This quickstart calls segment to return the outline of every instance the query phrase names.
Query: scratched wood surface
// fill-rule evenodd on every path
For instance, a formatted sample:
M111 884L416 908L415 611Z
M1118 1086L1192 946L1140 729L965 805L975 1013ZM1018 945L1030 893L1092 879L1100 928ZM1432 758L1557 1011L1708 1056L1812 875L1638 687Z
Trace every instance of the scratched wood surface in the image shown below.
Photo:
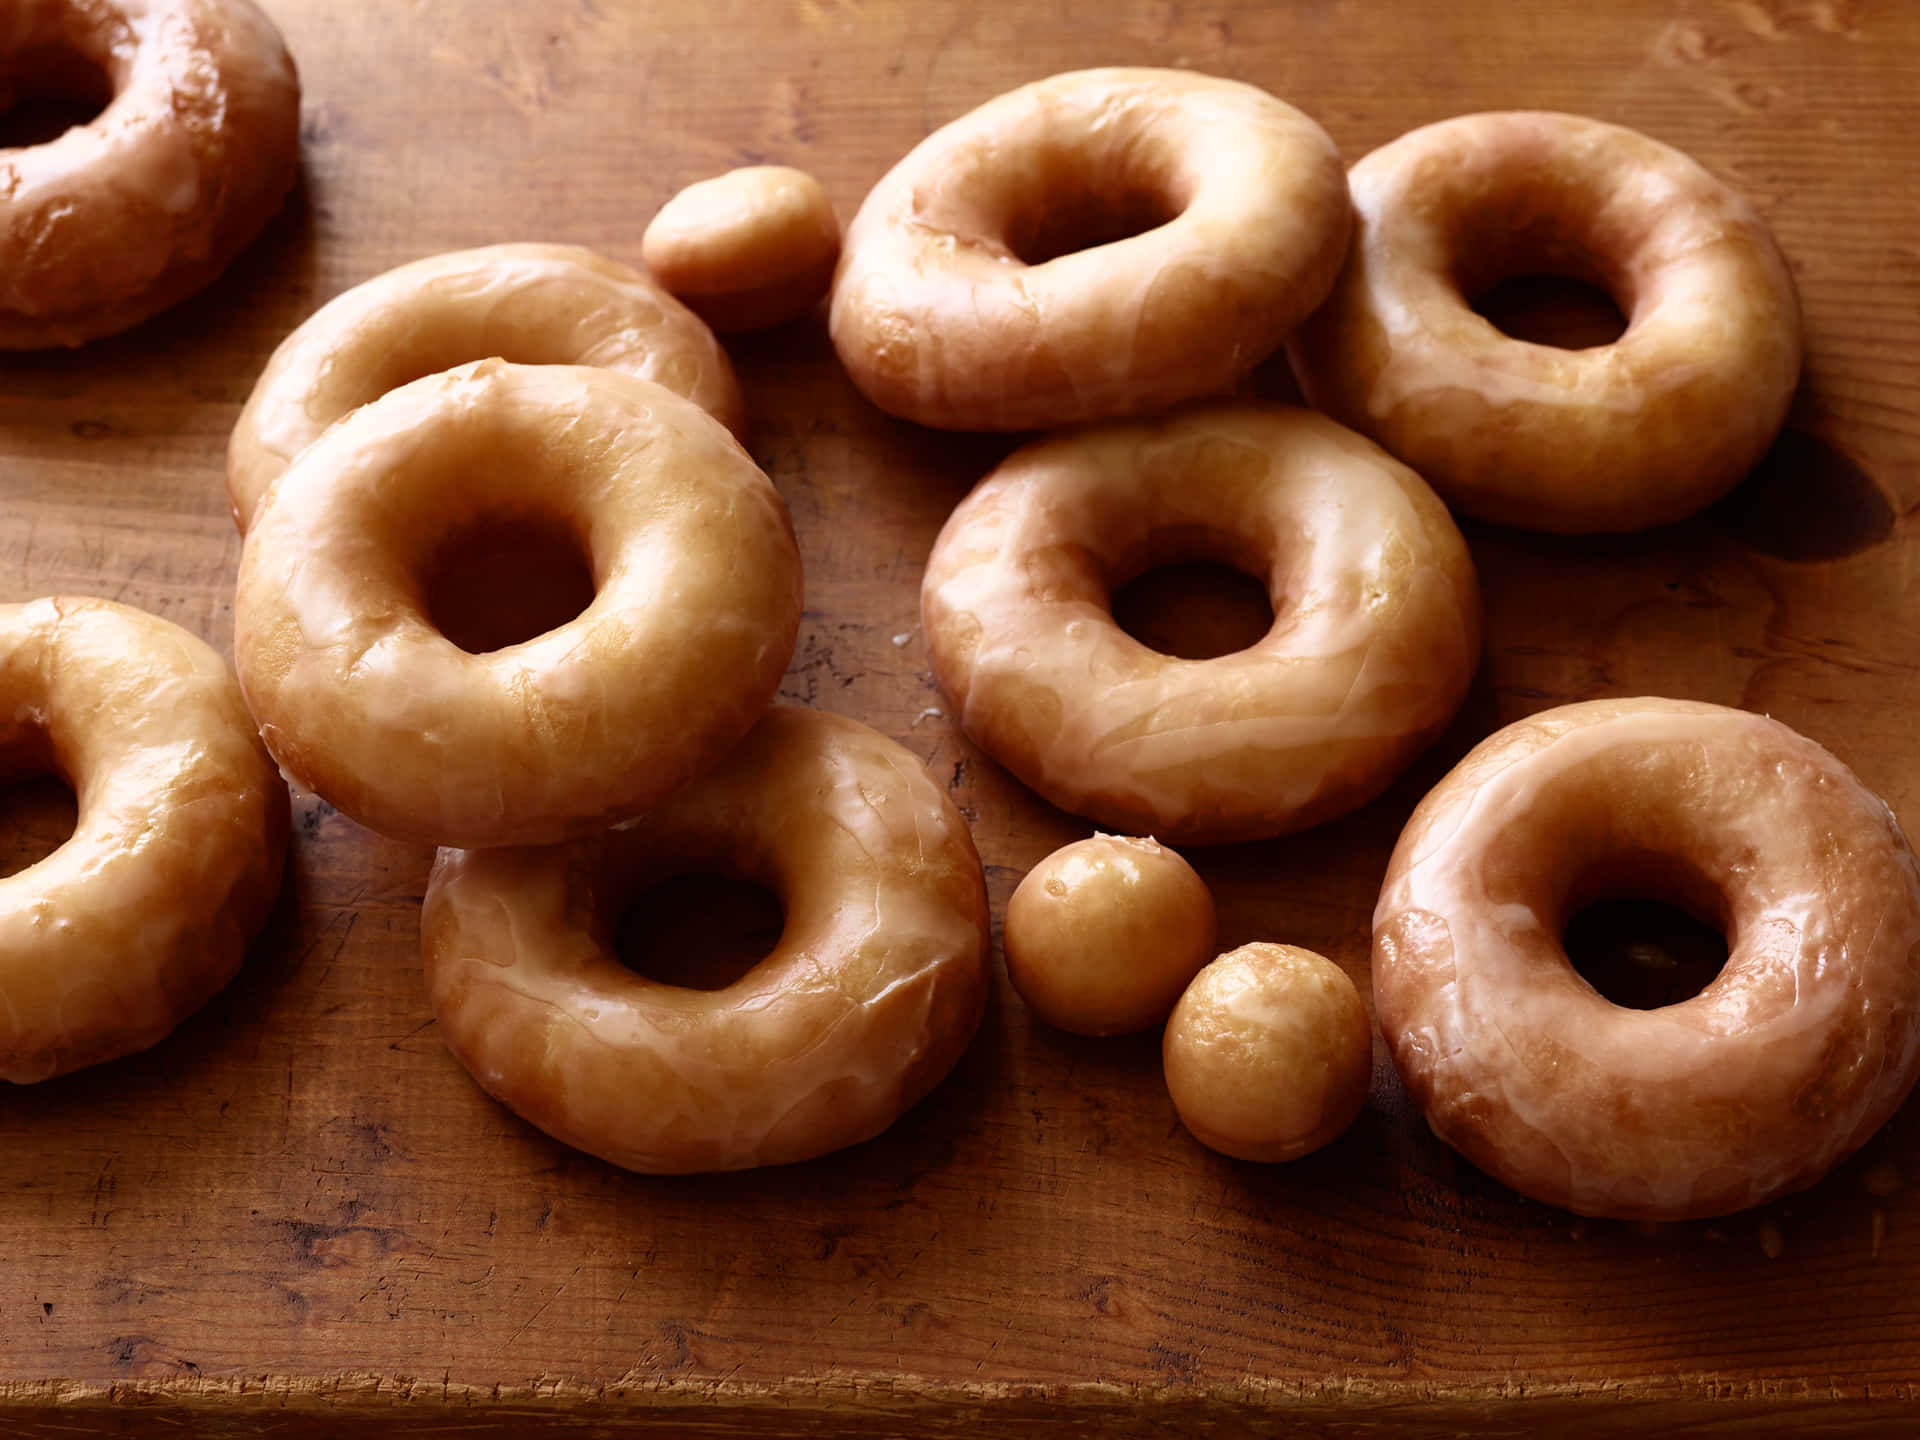
M1326 1152L1282 1169L1222 1160L1180 1130L1159 1080L1156 1037L1093 1043L1040 1030L1002 980L978 1040L947 1084L881 1139L786 1171L671 1181L623 1174L552 1143L482 1097L441 1046L418 982L417 915L430 854L368 833L301 796L287 894L238 982L155 1051L0 1099L0 1429L12 1434L178 1433L600 1433L651 1422L663 1433L1441 1434L1870 1433L1920 1416L1920 1126L1911 1109L1813 1192L1725 1221L1645 1228L1578 1220L1502 1191L1429 1138L1382 1058L1358 1125ZM1752 196L1774 226L1803 288L1811 354L1787 435L1758 473L1707 516L1650 536L1578 542L1468 527L1489 607L1487 658L1460 722L1388 796L1352 817L1297 839L1195 854L1220 901L1223 944L1276 937L1324 950L1365 984L1368 914L1389 847L1421 790L1492 726L1565 700L1653 691L1767 710L1835 749L1920 829L1920 247L1920 8L1894 0L1475 3L864 0L473 0L374 5L268 0L303 68L305 180L286 212L214 289L138 332L73 353L0 359L0 601L66 591L119 597L230 646L237 543L220 492L224 438L271 346L323 300L397 262L507 238L576 241L635 262L645 220L680 185L740 163L780 160L818 173L843 213L927 130L1015 83L1090 63L1182 64L1260 83L1317 116L1352 159L1417 123L1484 107L1564 108L1634 125L1680 146ZM808 614L784 695L874 723L925 759L972 819L998 911L1026 866L1085 827L1035 801L956 735L929 677L916 619L919 570L943 515L1011 442L922 433L872 412L843 379L817 318L731 347L754 411L751 447L791 505L807 568ZM14 855L56 843L71 802L46 783L9 790L0 830Z

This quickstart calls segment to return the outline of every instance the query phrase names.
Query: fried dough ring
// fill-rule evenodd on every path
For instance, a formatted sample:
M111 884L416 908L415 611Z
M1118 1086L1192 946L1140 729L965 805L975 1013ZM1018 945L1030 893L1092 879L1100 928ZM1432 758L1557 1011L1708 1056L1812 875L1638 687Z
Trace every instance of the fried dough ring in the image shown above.
M279 893L289 826L287 790L262 748L228 664L204 642L168 621L100 599L53 598L0 607L0 771L49 771L63 776L75 792L78 814L73 836L41 861L0 880L0 1078L19 1083L37 1081L148 1048L230 981Z
M647 380L592 367L510 366L495 359L416 381L356 411L304 451L273 488L244 541L235 609L239 676L269 749L292 777L368 827L398 839L466 847L557 842L633 816L709 765L744 735L773 697L791 654L801 613L801 567L787 510L773 486L718 421L692 403ZM436 630L427 612L425 579L448 548L488 525L514 525L568 536L586 556L597 592L580 616L523 643L470 655Z
M281 343L259 377L231 436L228 453L228 492L236 526L244 533L265 491L303 449L343 415L410 381L466 363L496 357L520 364L578 364L615 370L655 381L706 409L737 435L744 436L745 404L726 353L703 322L650 278L579 247L519 242L448 253L402 265L343 293L313 314Z
M966 430L1019 430L1158 411L1186 398L1227 390L1268 354L1324 298L1345 254L1352 214L1337 149L1312 119L1253 86L1179 70L1101 69L1060 74L996 98L926 138L873 188L847 231L831 303L831 337L852 380L883 411L926 425Z
M1559 533L1637 530L1678 520L1723 495L1757 463L1782 425L1800 370L1803 331L1792 277L1766 226L1747 202L1682 153L1631 130L1574 116L1523 112L1464 116L1416 130L1363 158L1349 177L1359 220L1351 255L1325 306L1288 341L1290 358L1310 403L1378 442L1422 474L1455 510L1499 523ZM1511 338L1469 306L1502 278L1541 273L1588 281L1610 293L1627 319L1626 331L1608 345L1572 351Z
M990 930L983 871L964 822L948 796L908 751L852 719L777 705L725 760L631 826L559 847L440 853L427 889L421 932L429 996L444 1039L484 1090L557 1139L629 1169L658 1174L726 1170L799 1161L876 1136L947 1074L977 1029L987 995ZM776 949L745 976L718 992L667 986L625 968L612 953L611 933L624 901L653 881L713 867L765 884L781 897L786 924Z
M1153 421L1117 422L1042 440L1017 451L956 508L936 542L922 584L922 619L934 671L967 735L1046 800L1109 828L1180 844L1240 841L1294 831L1348 811L1377 794L1446 724L1463 698L1480 650L1478 583L1465 545L1444 508L1419 477L1368 442L1311 411L1216 400ZM1112 590L1157 564L1196 560L1222 561L1265 582L1275 617L1269 633L1250 648L1211 660L1182 660L1152 651L1118 628L1109 607Z
M1772 719L1708 704L1649 698L1565 705L1507 727L1478 746L1415 809L1390 862L1374 918L1373 983L1377 1014L1399 1072L1436 1133L1482 1169L1525 1194L1588 1215L1663 1220L1725 1214L1806 1187L1863 1143L1898 1108L1920 1070L1920 866L1890 810L1829 753ZM1579 907L1601 896L1636 896L1676 903L1725 933L1728 963L1698 996L1650 1011L1613 1006L1571 968L1560 938Z

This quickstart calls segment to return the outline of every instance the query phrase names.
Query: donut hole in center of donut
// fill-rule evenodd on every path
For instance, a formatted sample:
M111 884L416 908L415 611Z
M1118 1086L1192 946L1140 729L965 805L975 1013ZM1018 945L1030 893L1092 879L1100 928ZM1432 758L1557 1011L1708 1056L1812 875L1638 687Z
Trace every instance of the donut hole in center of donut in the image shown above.
M77 800L72 786L55 765L44 733L35 728L0 747L0 879L18 873L52 855L71 839L77 827Z
M1008 249L1024 264L1033 266L1145 234L1177 218L1189 205L1188 187L1168 157L1150 144L1109 149L1040 148L1026 173L1012 180L1002 199L1001 234Z
M546 516L488 517L452 534L428 563L425 595L428 618L440 633L463 651L479 655L523 643L576 619L593 601L597 587L586 549L572 527Z
M1715 887L1688 865L1641 856L1594 867L1576 887L1561 941L1572 968L1602 997L1620 1007L1648 1011L1690 1000L1713 982L1728 962L1729 948L1721 915L1725 905Z
M785 926L784 909L774 892L752 881L722 872L701 872L672 877L647 887L632 898L612 929L613 952L624 966L657 983L708 992L724 989L749 973L777 947Z
M1141 535L1110 571L1109 605L1116 624L1126 634L1153 651L1181 660L1204 661L1244 651L1258 643L1272 631L1277 613L1269 584L1258 577L1263 567L1256 546L1230 534L1204 526L1162 524Z
M1184 660L1209 660L1248 649L1269 633L1275 620L1266 585L1241 570L1215 561L1195 560L1156 565L1115 589L1111 605L1116 622L1123 631L1153 651Z
M1594 245L1585 233L1594 217L1577 214L1530 214L1525 196L1513 200L1519 211L1512 213L1497 209L1454 239L1454 282L1471 308L1509 338L1568 351L1600 347L1617 342L1625 332L1632 307L1627 276L1599 257L1606 247Z
M1473 299L1473 309L1507 336L1530 343L1569 350L1603 347L1614 343L1624 334L1627 322L1618 305L1605 289L1570 277L1546 274L1521 274L1498 281Z
M115 82L106 67L95 57L79 49L56 43L32 46L8 56L0 64L0 148L25 148L53 142L72 128L93 122L115 96Z

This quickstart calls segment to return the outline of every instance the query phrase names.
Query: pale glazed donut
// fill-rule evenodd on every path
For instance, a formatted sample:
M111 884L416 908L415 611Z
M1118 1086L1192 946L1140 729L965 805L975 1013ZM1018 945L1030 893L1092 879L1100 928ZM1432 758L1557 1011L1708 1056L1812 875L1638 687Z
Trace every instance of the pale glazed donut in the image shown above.
M1480 596L1468 551L1444 508L1419 477L1368 442L1311 411L1215 400L1152 421L1116 423L1039 441L1016 452L956 508L936 542L922 584L922 618L934 671L967 735L1046 800L1112 828L1180 843L1225 843L1287 833L1344 813L1376 795L1445 725L1463 698L1480 649ZM1112 590L1153 566L1187 559L1223 562L1266 582L1275 622L1263 640L1235 654L1191 662L1151 651L1118 628L1109 609Z
M1772 719L1710 705L1658 698L1570 704L1509 726L1479 745L1416 809L1391 859L1374 919L1373 984L1377 1015L1402 1078L1437 1134L1481 1168L1524 1194L1585 1214L1658 1220L1728 1213L1808 1186L1864 1142L1903 1101L1920 1066L1920 868L1892 813L1829 753ZM1719 976L1693 999L1649 1011L1612 1006L1571 969L1561 942L1569 918L1588 901L1629 895L1676 903L1725 932L1730 956Z
M829 196L815 177L788 166L755 166L736 169L687 187L670 199L649 224L642 238L642 258L661 283L716 329L728 333L773 328L809 312L827 295L840 252L841 231Z
M1098 834L1054 850L1027 873L1006 903L1002 945L1010 983L1043 1022L1082 1035L1119 1035L1146 1029L1163 1022L1193 977L1215 954L1217 923L1212 892L1184 858L1153 839Z
M1686 156L1635 131L1573 116L1525 112L1463 116L1414 131L1361 159L1349 176L1359 220L1350 257L1325 306L1288 341L1292 364L1310 403L1371 437L1419 471L1455 510L1502 523L1560 533L1636 530L1680 519L1723 495L1759 461L1784 419L1802 361L1801 319L1793 279L1767 228L1749 204ZM1542 272L1590 282L1612 295L1628 324L1610 345L1572 351L1510 338L1469 306L1500 279Z
M279 209L296 175L299 156L299 86L294 66L273 23L248 0L14 0L0 18L0 61L31 68L7 75L13 91L35 82L31 67L99 72L113 96L99 116L42 145L0 150L0 348L25 349L74 344L125 330L194 293L216 277Z
M443 1039L485 1090L553 1137L629 1169L657 1174L729 1170L799 1161L876 1136L947 1074L975 1033L987 995L990 928L982 869L966 825L945 792L908 751L854 720L776 705L726 759L632 826L553 848L439 853L427 890L421 928L428 993ZM776 949L745 976L718 992L666 986L622 966L609 939L624 904L649 883L712 868L767 885L781 898L786 922Z
M1162 1040L1165 1081L1182 1123L1203 1145L1232 1157L1270 1164L1296 1159L1331 1142L1350 1126L1364 1105L1371 1077L1372 1031L1356 988L1341 968L1319 954L1296 946L1256 942L1223 954L1202 969L1174 1007Z
M34 1082L153 1046L231 980L279 892L289 825L288 793L260 744L229 666L213 649L178 626L126 606L95 599L54 598L0 607L0 773L48 771L64 777L75 792L78 816L73 836L46 858L0 881L0 1079Z
M514 366L493 359L423 379L358 409L307 448L274 486L245 538L236 599L236 652L241 683L270 751L291 776L367 827L399 839L470 847L557 842L639 814L743 737L773 696L795 643L801 604L801 568L786 508L771 484L722 426L698 406L647 380L590 367ZM586 556L598 593L578 618L518 645L470 655L436 632L425 610L424 577L464 532L505 521L571 536Z
M1103 69L1057 75L998 97L929 136L874 187L849 227L832 299L831 331L840 359L857 386L881 409L921 424L954 429L1015 430L1157 411L1184 399L1230 389L1324 298L1345 254L1352 216L1338 152L1313 120L1253 86L1179 70Z
M745 404L726 354L705 324L650 278L580 247L517 242L443 254L400 266L335 297L289 335L271 357L239 417L228 446L228 491L236 525L244 532L268 487L305 447L342 416L405 383L466 363L496 357L518 364L577 364L617 370L657 382L703 406L738 436L744 434Z

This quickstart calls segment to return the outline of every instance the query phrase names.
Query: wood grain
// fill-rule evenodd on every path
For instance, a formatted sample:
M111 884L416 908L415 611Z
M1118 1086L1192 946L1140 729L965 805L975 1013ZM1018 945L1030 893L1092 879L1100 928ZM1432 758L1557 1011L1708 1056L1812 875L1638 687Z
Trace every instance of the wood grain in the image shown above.
M1181 1132L1160 1083L1155 1040L1081 1041L1035 1027L1002 981L979 1039L950 1081L884 1137L845 1154L780 1171L673 1181L626 1175L555 1145L485 1099L442 1048L421 992L415 946L428 852L382 840L301 796L287 895L237 983L152 1053L0 1098L0 1428L17 1435L180 1434L604 1434L628 1424L685 1434L1413 1435L1878 1433L1920 1422L1920 1128L1910 1110L1813 1192L1727 1221L1650 1228L1581 1221L1502 1191L1430 1138L1380 1055L1368 1108L1345 1139L1294 1166L1262 1169L1213 1156ZM789 162L820 175L846 218L871 183L930 128L1016 83L1087 63L1181 64L1260 83L1319 118L1351 159L1418 123L1477 108L1558 107L1633 125L1685 149L1754 198L1792 257L1812 349L1787 436L1751 481L1704 517L1649 536L1574 542L1468 526L1489 608L1487 659L1459 723L1385 798L1307 836L1195 855L1220 901L1223 947L1265 937L1319 948L1365 983L1368 918L1388 850L1417 796L1491 727L1561 701L1650 691L1766 710L1833 748L1920 829L1920 185L1914 184L1920 9L1897 0L1681 0L1677 3L1060 0L1016 6L944 0L415 1L377 6L269 0L303 69L305 177L288 210L215 288L137 332L71 353L0 358L0 601L62 591L112 595L230 646L237 543L220 488L225 436L272 345L327 297L405 259L510 238L578 242L634 262L646 219L680 185L743 162ZM790 504L806 561L808 612L784 696L860 717L904 741L945 781L975 827L998 913L1020 873L1084 826L1043 806L958 737L929 676L917 626L918 573L945 512L1014 442L916 431L871 411L843 379L818 318L732 345L754 415L750 446ZM61 796L28 800L16 849L59 827ZM1258 386L1288 391L1277 361Z

